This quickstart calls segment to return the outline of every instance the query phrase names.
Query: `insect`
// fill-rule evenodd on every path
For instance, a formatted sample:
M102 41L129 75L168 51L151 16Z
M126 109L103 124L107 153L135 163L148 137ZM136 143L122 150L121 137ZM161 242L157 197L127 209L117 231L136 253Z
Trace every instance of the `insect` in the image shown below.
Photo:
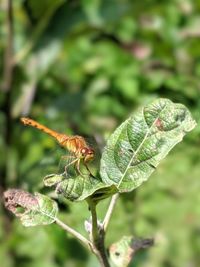
M80 169L80 164L82 161L86 168L92 176L93 176L90 171L87 164L90 161L94 159L94 150L90 147L88 145L83 137L78 135L71 136L54 131L32 119L24 117L20 119L21 121L24 125L28 125L38 129L46 133L52 137L57 140L58 144L62 147L66 148L70 153L71 151L71 155L66 156L64 156L72 159L65 167L65 173L67 173L67 169L70 165L74 165L79 173L83 176L83 174Z

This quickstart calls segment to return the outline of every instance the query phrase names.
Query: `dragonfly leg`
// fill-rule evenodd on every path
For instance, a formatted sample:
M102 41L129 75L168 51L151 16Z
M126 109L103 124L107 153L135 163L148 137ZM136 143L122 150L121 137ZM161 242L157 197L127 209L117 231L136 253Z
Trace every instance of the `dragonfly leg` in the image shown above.
M69 158L75 158L75 160L74 160L65 166L65 170L64 174L67 174L67 171L68 167L74 164L75 164L77 170L79 174L83 177L87 175L87 174L82 173L81 169L80 168L81 159L79 158L74 157L76 156L62 156L67 158L71 157ZM89 169L89 168L85 162L84 165L92 177L94 177L94 176Z
M94 179L95 177L90 170L87 164L85 162L84 165L89 173Z
M67 168L72 165L76 163L76 162L80 160L76 158L76 159L65 166L65 170L64 174L67 174Z
M60 157L64 159L71 158L77 158L73 155L64 155Z
M61 162L62 159L63 161L63 159L66 160L72 158L70 159L74 159L77 158L73 155L65 155L61 156L61 159L60 161ZM67 174L67 168L69 164L70 164L71 166L71 161L70 163L66 165L64 167L65 170L63 174ZM60 163L59 164L59 171L60 169Z
M80 160L81 162L80 158L77 162L76 167L77 165L77 169L81 176L83 177L87 175L86 173L82 173L80 169ZM95 178L93 174L91 172L89 168L85 162L84 161L84 166L85 166L91 177L92 176L94 178Z
M81 159L78 159L77 163L76 164L77 170L79 174L83 177L87 174L82 173L80 169L80 163Z

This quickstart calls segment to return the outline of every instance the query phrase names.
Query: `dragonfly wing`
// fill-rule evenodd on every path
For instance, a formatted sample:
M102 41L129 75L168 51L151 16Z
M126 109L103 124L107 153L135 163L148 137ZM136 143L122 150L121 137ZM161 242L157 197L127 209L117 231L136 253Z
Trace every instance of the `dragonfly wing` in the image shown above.
M39 163L39 166L42 171L42 174L45 175L52 173L57 173L58 169L58 164L61 157L64 154L61 148L57 145L53 148L48 151L45 152L43 157Z
M64 173L67 175L65 176L72 176L76 175L76 163L78 160L74 153L66 151L60 158L58 169L58 172L59 174Z

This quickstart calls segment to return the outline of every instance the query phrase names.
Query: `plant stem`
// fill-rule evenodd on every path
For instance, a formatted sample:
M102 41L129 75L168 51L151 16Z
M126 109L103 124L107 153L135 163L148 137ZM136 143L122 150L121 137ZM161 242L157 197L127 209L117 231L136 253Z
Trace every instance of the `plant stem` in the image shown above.
M5 59L4 64L4 71L3 84L2 88L4 92L7 92L11 90L11 86L13 78L13 13L12 0L7 0L6 5L6 10L7 16L6 20L7 34L7 38L5 50L5 56L4 54Z
M0 172L0 176L5 178L0 179L0 196L5 190L9 182L10 175L8 165L10 161L10 150L12 143L12 138L13 130L12 132L13 124L11 111L12 109L12 95L14 87L13 80L14 72L13 55L14 39L13 10L13 2L15 1L10 0L6 0L5 3L5 44L3 54L4 52L4 61L2 69L3 74L1 87L0 90L4 93L1 111L5 119L4 124L4 145L5 143L4 150L4 154L5 162L2 166ZM4 238L9 238L9 235L12 235L12 217L3 209L4 214L2 224L3 222L3 233L6 233ZM12 184L14 181L13 176L12 178Z
M112 196L108 209L103 222L103 228L105 234L106 231L111 218L112 214L118 198L119 197L119 193L116 193L116 194Z
M99 227L98 226L97 216L96 209L96 203L91 199L89 199L88 202L91 212L92 218L92 225L91 240L93 245L92 248L94 253L97 257L102 267L110 267L106 253L105 249L104 240L104 232L103 228Z
M13 11L12 0L7 0L6 3L6 11L5 9L6 15L6 38L4 56L3 76L2 91L5 93L3 109L5 114L6 121L5 122L5 142L7 147L6 150L6 157L8 158L9 149L11 141L12 128L11 107L11 96L13 89L13 71L14 67L13 62L13 43L14 39L13 24ZM7 179L7 172L5 169L5 174L2 175L6 177Z
M84 246L85 246L90 250L92 250L92 244L88 239L83 236L78 232L63 222L57 218L56 217L55 223L62 227L64 230L68 232L75 237L80 241L82 242Z

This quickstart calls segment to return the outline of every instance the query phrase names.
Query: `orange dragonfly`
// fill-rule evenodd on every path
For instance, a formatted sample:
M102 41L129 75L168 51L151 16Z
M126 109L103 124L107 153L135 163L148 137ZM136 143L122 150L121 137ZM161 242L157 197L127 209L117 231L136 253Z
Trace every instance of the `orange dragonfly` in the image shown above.
M82 136L75 135L73 136L69 136L65 134L59 133L53 130L52 130L45 126L29 118L24 118L24 117L20 119L21 121L24 125L28 125L38 129L46 133L57 140L58 144L62 147L66 148L68 151L72 153L72 155L65 157L69 157L73 160L65 166L65 173L67 173L67 169L69 166L74 164L79 173L83 176L83 175L80 169L80 164L82 160L86 168L93 177L87 165L88 162L94 159L94 150L90 147L88 145L85 140Z

